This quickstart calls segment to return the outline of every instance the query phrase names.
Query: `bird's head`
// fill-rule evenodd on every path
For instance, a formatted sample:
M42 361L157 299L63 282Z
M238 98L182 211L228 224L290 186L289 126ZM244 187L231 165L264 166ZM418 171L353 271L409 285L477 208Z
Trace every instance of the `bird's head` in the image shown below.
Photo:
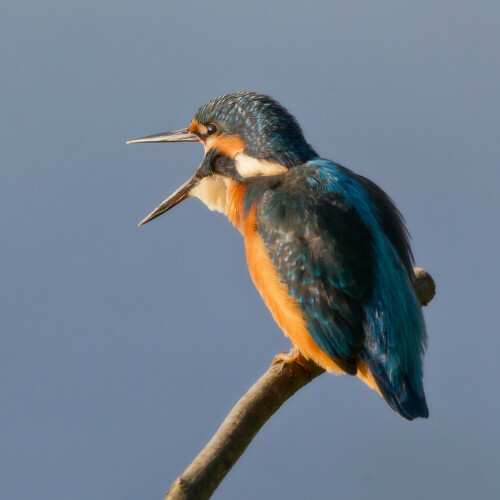
M139 224L142 225L157 217L190 196L200 197L211 209L223 211L223 200L228 182L247 183L259 177L282 174L294 166L305 162L317 155L305 140L300 127L293 116L277 102L269 97L251 92L239 92L219 97L208 102L197 111L188 128L154 135L130 141L127 143L192 142L201 142L205 149L205 155L200 165L192 177L171 195Z

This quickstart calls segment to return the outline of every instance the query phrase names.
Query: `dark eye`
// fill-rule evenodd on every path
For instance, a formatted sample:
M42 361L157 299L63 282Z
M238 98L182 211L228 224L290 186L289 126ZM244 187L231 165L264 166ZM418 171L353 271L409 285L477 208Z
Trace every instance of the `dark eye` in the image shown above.
M217 127L215 124L211 123L207 125L207 135L212 135L216 133L217 131Z

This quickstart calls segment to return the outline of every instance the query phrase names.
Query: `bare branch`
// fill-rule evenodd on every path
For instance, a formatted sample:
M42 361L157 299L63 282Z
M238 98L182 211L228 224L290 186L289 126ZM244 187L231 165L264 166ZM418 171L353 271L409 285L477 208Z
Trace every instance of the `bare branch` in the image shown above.
M269 368L236 404L210 441L184 472L173 484L170 490L165 496L165 500L201 500L208 499L245 450L259 430L287 399L325 371L313 363L309 361L309 371L294 361L280 361L272 364ZM431 276L424 269L415 268L414 286L421 305L427 305L435 294L435 285Z

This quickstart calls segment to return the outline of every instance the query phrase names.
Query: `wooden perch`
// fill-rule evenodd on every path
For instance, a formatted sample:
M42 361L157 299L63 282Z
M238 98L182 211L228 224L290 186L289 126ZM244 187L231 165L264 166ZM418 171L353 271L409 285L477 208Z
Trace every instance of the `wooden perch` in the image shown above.
M309 372L296 362L290 361L280 361L272 364L269 368L236 404L210 441L184 472L173 484L170 490L165 496L165 500L201 500L208 499L245 450L259 430L287 399L325 371L313 363L309 361ZM417 296L422 305L427 305L435 295L435 285L431 276L424 269L415 268L415 276L414 285Z

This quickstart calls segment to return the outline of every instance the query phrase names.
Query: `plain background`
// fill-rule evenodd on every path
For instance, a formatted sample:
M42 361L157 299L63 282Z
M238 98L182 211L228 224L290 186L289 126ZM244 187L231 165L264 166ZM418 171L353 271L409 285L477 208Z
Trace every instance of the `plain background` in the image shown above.
M498 498L500 488L499 353L499 147L500 2L301 1L276 2L113 2L4 2L0 8L1 197L0 498L5 499L159 499L214 432L233 404L268 366L274 355L289 346L254 289L247 272L241 237L224 218L191 199L142 229L136 223L194 172L203 155L200 146L187 144L125 146L126 139L187 126L196 109L210 98L235 90L254 90L274 96L298 118L310 143L321 153L373 179L393 197L410 227L417 264L433 273L439 294L425 311L430 339L425 364L425 383L431 418L407 423L356 378L323 376L294 397L267 424L215 494L218 499L347 498L351 499Z

